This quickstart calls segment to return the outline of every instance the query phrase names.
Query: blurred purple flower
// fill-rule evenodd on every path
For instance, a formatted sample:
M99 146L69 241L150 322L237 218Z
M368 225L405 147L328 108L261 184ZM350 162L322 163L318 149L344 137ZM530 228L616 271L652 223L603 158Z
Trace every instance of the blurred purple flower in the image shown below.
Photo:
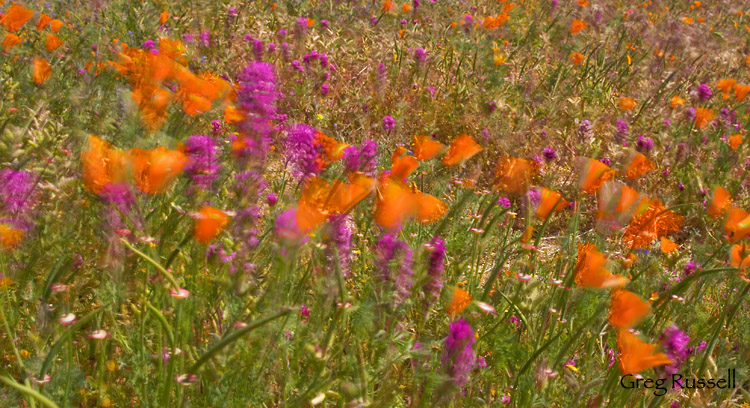
M654 145L654 143L652 139L643 136L639 136L636 142L636 150L642 153L648 153L653 149Z
M443 353L441 360L442 367L451 378L455 385L461 388L467 383L469 374L474 366L475 360L473 349L475 338L473 329L465 319L461 318L450 324L449 333L444 342Z
M555 150L552 148L545 148L543 151L543 156L546 162L551 162L557 159L557 155Z
M385 116L383 119L383 127L386 132L390 132L394 129L396 124L395 119L391 116Z
M427 274L429 278L427 282L423 285L423 289L428 309L433 305L440 296L443 285L443 280L445 253L445 246L444 242L441 238L436 236L430 242L428 246L429 249Z
M698 99L702 102L708 101L712 96L713 94L711 89L707 84L703 83L701 83L697 88L696 92Z
M688 344L690 339L688 335L680 330L678 327L673 325L665 330L661 335L662 343L665 353L672 361L671 365L664 366L664 371L670 376L678 372L688 356Z
M285 141L285 154L287 162L291 165L294 176L299 179L304 179L315 174L319 171L317 160L317 150L315 144L315 138L317 130L305 124L295 124L290 127L287 132L287 137Z
M406 243L397 239L395 235L386 232L378 241L376 253L376 265L380 269L382 278L384 282L393 282L396 292L395 299L397 305L410 297L410 292L413 285L412 277L413 271L412 251ZM394 276L391 265L399 267Z
M198 135L193 135L186 141L185 150L188 156L188 161L185 167L184 172L189 176L196 187L210 189L211 184L218 176L218 172L220 168L216 150L216 143L210 136Z

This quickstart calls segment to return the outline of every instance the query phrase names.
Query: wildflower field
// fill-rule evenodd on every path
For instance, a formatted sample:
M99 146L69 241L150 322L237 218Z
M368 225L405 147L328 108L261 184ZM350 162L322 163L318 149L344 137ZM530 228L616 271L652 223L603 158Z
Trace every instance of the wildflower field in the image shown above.
M739 0L399 0L321 0L61 1L0 1L0 407L750 407L750 211L750 139L750 2Z

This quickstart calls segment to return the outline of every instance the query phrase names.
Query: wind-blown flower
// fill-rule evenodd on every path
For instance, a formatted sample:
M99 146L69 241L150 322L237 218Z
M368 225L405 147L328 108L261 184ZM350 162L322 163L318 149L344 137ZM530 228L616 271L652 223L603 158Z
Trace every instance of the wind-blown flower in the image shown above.
M186 142L185 152L188 154L188 161L185 167L184 171L191 179L194 184L201 188L209 189L212 182L217 178L220 167L218 163L216 143L210 136L198 135L192 135Z
M327 258L331 261L335 260L333 250L335 248L343 277L348 277L350 272L351 256L352 258L351 247L351 240L352 232L348 225L348 215L341 215L331 219L329 224L330 228L327 238L329 243L326 252Z
M16 217L20 216L27 212L31 207L32 203L32 195L34 191L34 176L30 172L7 169L0 171L0 217L4 216Z
M423 286L425 297L428 308L432 306L439 297L443 286L443 274L445 270L444 266L445 254L445 245L443 240L439 237L435 237L428 243L428 248L430 252L428 256L428 267L427 274L429 278L427 282Z
M462 388L468 382L468 375L474 367L475 357L473 349L473 345L475 341L474 331L468 322L465 319L461 318L450 324L449 333L444 342L443 353L441 359L441 363L444 371L448 374L455 385Z
M285 152L287 160L292 167L295 177L302 179L312 176L322 169L322 163L317 160L318 154L315 144L315 138L317 130L305 124L295 124L287 131L286 147Z
M412 251L405 242L397 240L393 234L386 233L378 240L377 258L376 263L382 274L384 282L393 282L396 290L396 303L400 303L407 299L410 295L410 290L413 285L412 276L413 272L412 267ZM398 269L393 277L392 266L397 261Z
M662 334L661 338L663 347L667 356L673 363L663 367L666 373L670 376L677 373L687 358L689 353L688 348L690 337L676 326L673 325L666 329Z

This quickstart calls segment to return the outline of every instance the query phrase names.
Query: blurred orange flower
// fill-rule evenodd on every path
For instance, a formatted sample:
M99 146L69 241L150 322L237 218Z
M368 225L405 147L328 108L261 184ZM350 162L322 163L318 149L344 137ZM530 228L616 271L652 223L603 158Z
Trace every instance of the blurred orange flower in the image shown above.
M494 189L503 191L514 194L524 194L528 189L533 177L538 174L539 168L537 163L529 160L509 157L499 158L495 173Z
M413 148L415 158L420 161L429 160L446 150L446 146L434 140L428 136L418 135L414 137Z
M0 22L5 28L7 30L12 33L18 30L22 27L33 17L34 11L25 8L17 3L12 4L6 11L5 14L0 17Z
M667 210L659 200L647 200L648 207L635 216L626 229L622 239L630 248L634 249L647 247L655 240L667 235L677 232L681 226L684 218L670 210Z
M708 215L712 218L718 218L723 215L726 210L730 207L732 203L732 199L731 195L727 190L720 186L716 186L714 190L712 198L708 208Z
M625 111L629 111L635 108L637 104L637 103L633 98L625 97L620 97L618 101L618 106L621 110Z
M618 366L622 374L633 374L638 373L650 368L658 366L672 364L672 361L663 353L654 353L657 346L656 344L646 344L637 337L626 330L619 330L617 336L617 342L619 355L618 362Z
M2 45L3 51L7 52L8 51L9 51L23 40L18 36L12 33L8 33L3 41Z
M576 34L578 33L584 29L588 28L588 26L583 20L575 19L573 19L571 24L570 33L572 34Z
M446 309L447 314L452 318L454 318L461 314L473 301L472 295L465 290L458 287L455 287L453 291L452 297L450 303Z
M651 171L655 169L655 164L643 154L639 152L633 151L630 158L629 163L626 168L625 173L626 178L632 180L639 177L647 172Z
M443 166L452 167L469 159L481 151L482 151L482 147L476 143L476 141L470 136L466 134L462 134L452 141L448 151L442 159Z
M6 250L10 250L14 248L22 241L24 236L24 232L20 230L11 227L5 224L0 223L0 247Z
M739 102L743 101L747 95L750 91L750 85L739 84L735 84L734 91L736 99Z
M585 56L581 53L577 52L574 52L569 55L569 59L572 63L574 65L578 65L583 61L584 57Z
M209 206L205 206L200 209L195 221L194 232L194 238L199 242L203 244L208 244L216 238L223 230L229 222L229 218L224 211Z
M46 37L45 46L46 49L51 52L54 51L62 45L63 45L63 41L58 37L55 35L51 33L46 33Z
M148 150L136 148L129 151L130 162L133 167L133 175L135 183L139 190L151 194L163 193L182 171L187 161L187 157L182 151L176 150L169 150L161 146L156 148Z
M41 85L50 77L52 72L50 64L45 59L39 58L34 58L32 63L33 67L32 72L32 77L34 81L37 85Z
M542 187L541 189L541 198L535 214L536 218L540 220L546 220L552 211L556 213L567 207L568 201L563 198L561 194L552 190Z
M113 148L109 143L93 135L89 135L88 140L88 150L81 153L81 161L83 173L83 179L84 187L90 192L98 194L104 186L110 183L120 182L126 180L126 160L125 153L118 149Z
M601 161L590 158L582 157L578 157L578 165L581 170L580 185L583 192L587 194L594 194L601 188L604 182L614 177L615 171Z
M629 279L621 276L612 274L606 269L607 259L605 255L598 251L597 246L591 243L579 244L578 251L577 260L574 272L575 283L580 286L600 289L601 288L608 288L621 287L628 283Z
M703 128L704 127L715 118L715 114L713 110L699 107L700 108L696 108L695 126L699 128Z
M651 313L650 305L643 300L636 294L624 289L619 288L613 290L610 295L610 299L608 320L613 327L620 329L628 329L634 327L646 316Z

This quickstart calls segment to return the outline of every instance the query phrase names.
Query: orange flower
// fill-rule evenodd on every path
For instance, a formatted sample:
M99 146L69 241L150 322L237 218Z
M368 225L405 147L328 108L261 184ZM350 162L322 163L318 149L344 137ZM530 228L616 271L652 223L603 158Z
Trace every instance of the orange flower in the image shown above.
M32 64L33 64L32 75L34 82L38 85L43 84L51 75L52 71L49 63L45 59L39 58L34 58Z
M750 246L746 244L736 244L731 247L730 253L730 265L739 269L744 272L750 265Z
M750 235L750 214L744 210L737 208L730 208L727 212L727 217L724 226L724 231L730 242L736 242Z
M416 221L424 225L428 225L433 223L444 217L447 212L449 207L441 200L429 194L423 193L416 189L416 185L412 184L412 192L416 206Z
M542 187L541 192L540 202L535 213L536 218L540 220L546 220L552 211L556 213L568 206L568 201L563 198L561 194L552 190Z
M46 37L45 48L50 52L54 51L62 45L63 45L63 41L58 37L55 35L51 33L46 33Z
M185 46L182 42L178 40L174 40L164 37L159 39L159 55L163 55L173 60L177 60L184 56L187 50Z
M723 95L723 99L727 99L729 95L732 91L736 83L736 80L732 79L722 79L717 82L717 88L721 91Z
M401 181L405 180L418 166L418 161L412 156L404 156L394 159L391 169L390 176L391 177L396 180Z
M191 116L193 116L204 113L211 110L211 101L205 97L195 94L190 93L186 95L182 102L182 108L183 112Z
M109 143L93 135L89 135L88 144L88 150L81 153L81 162L83 170L83 179L84 187L89 191L93 193L98 194L105 185L112 183L124 181L126 177L125 172L126 165L125 154L121 151L112 147Z
M450 303L446 309L446 311L451 318L454 318L461 314L473 301L472 296L466 291L458 287L454 287L452 298Z
M165 25L169 17L169 13L167 11L163 11L160 15L159 22L160 25Z
M55 19L50 22L50 24L51 30L55 33L57 33L62 26L64 25L62 21L58 19Z
M607 259L605 255L598 251L597 247L591 243L579 245L578 249L577 262L574 271L574 279L576 284L583 287L589 287L598 289L603 288L608 288L621 287L628 283L630 279L617 275L611 274L606 268Z
M684 218L670 210L667 210L659 200L647 200L647 203L644 202L641 207L648 205L645 209L635 216L626 229L622 239L629 247L634 249L646 247L653 241L662 237L679 231Z
M665 237L662 237L661 240L660 248L663 254L668 254L676 250L679 246L678 244L670 240Z
M584 57L585 56L581 53L577 52L572 52L569 56L569 60L571 61L573 65L578 65L583 61Z
M734 91L736 99L739 102L743 101L747 95L750 91L750 85L736 84L734 88Z
M738 146L742 143L743 137L741 134L736 134L731 136L730 136L729 140L730 148L735 151L740 147Z
M408 218L414 216L417 210L417 204L410 189L401 182L388 177L383 177L377 188L377 193L375 199L375 210L373 216L375 222L379 225L390 230L395 230L400 228Z
M407 13L407 12L411 11L412 7L412 6L407 3L403 3L402 5L402 9L401 9L403 13Z
M394 5L392 1L390 0L384 0L382 3L382 5L381 10L384 12L389 12L393 9Z
M431 137L418 135L414 137L413 148L415 158L420 161L428 160L433 158L445 150L446 146L432 139Z
M18 36L12 33L8 33L3 41L2 45L3 51L7 52L8 51L9 51L23 40Z
M308 18L307 19L307 25L308 27L312 27L314 25L315 21L314 19Z
M528 189L532 179L539 171L537 163L524 159L508 157L499 158L495 174L494 188L503 191L514 194L524 194Z
M657 346L656 344L646 344L637 337L626 330L619 330L617 336L617 342L619 354L618 362L618 366L622 374L634 374L653 367L672 364L672 361L663 353L654 353Z
M713 193L712 199L709 205L708 211L708 215L712 218L716 219L723 215L726 210L730 207L732 203L732 199L731 195L727 190L720 186L716 186Z
M520 242L523 244L528 244L531 240L533 238L534 226L530 225L528 225L525 230L522 236L521 237Z
M598 195L598 207L597 218L606 223L614 222L613 228L619 228L629 223L630 220L637 209L636 202L643 201L640 193L620 182L607 181L603 186Z
M199 242L203 244L208 244L216 238L228 224L229 218L225 212L209 206L205 206L200 209L195 221L194 232L194 238Z
M40 31L44 29L46 27L51 23L53 19L47 15L43 13L42 13L36 25L36 29Z
M134 102L138 107L144 124L146 128L152 131L158 130L166 120L168 116L167 109L173 98L173 94L165 89L145 83L144 86L135 87L132 92L131 96Z
M442 164L448 167L452 167L469 159L481 151L482 149L470 135L462 134L453 140L448 151L445 156L442 157Z
M15 32L25 25L34 15L34 11L25 8L17 3L14 3L11 7L7 9L5 14L0 17L0 23L10 32Z
M224 119L227 123L231 124L235 124L240 123L246 119L244 113L236 108L232 105L227 105L224 110Z
M20 230L11 227L5 224L0 223L0 247L6 250L10 250L16 247L22 240L24 236L24 232Z
M676 95L670 99L670 103L673 110L674 109L679 106L683 106L685 102L685 100Z
M589 6L589 2L586 0L578 0L577 2L580 7L584 8Z
M618 101L618 106L621 110L625 111L629 111L635 108L637 104L637 103L634 99L627 97L620 97Z
M571 24L570 33L572 34L576 34L583 30L584 29L588 28L588 26L583 20L575 19L574 19Z
M322 131L317 131L314 141L314 144L321 147L325 155L325 160L328 162L335 162L340 160L343 156L344 150L351 146L348 144L339 142L333 138L326 135Z
M590 158L578 157L579 166L582 170L580 180L580 185L583 192L587 194L594 194L601 188L604 182L614 177L615 173L612 169L600 161Z
M704 127L715 118L715 114L713 110L699 107L700 108L696 108L695 126L699 128L703 128Z
M608 319L611 325L619 329L628 329L634 327L646 316L651 313L650 305L644 301L636 294L624 289L616 289L611 292L610 298L609 313Z
M161 146L154 149L148 150L135 148L130 150L129 154L131 163L133 167L133 175L136 186L142 191L146 193L153 194L164 192L176 177L181 173L186 163L187 159L186 155L182 152L177 150L169 150Z
M639 177L647 172L654 170L655 166L653 162L640 152L636 152L634 151L631 155L629 163L625 170L625 174L626 178L632 180Z

